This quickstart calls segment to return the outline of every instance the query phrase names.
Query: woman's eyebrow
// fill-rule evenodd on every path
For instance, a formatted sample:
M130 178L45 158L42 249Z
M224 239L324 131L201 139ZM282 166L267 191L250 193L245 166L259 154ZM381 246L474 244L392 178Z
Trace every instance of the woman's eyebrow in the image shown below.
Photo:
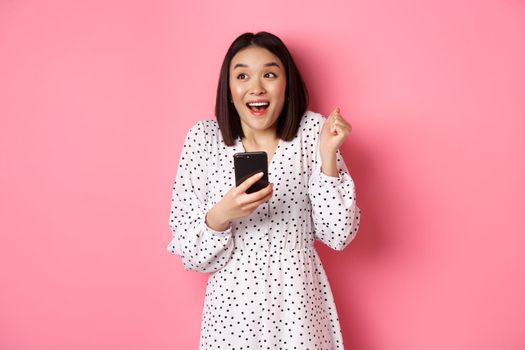
M275 62L268 62L270 63L266 63L264 66L264 67L275 66L279 68L281 67Z
M269 62L265 64L264 67L276 66L276 67L280 68L280 66L275 62ZM234 66L233 70L234 69L241 67L248 67L248 65L242 63L238 63Z

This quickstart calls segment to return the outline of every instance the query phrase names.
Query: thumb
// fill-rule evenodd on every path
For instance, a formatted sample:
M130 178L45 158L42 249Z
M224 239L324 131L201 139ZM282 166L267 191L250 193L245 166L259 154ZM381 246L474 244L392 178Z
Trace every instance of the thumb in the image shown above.
M332 118L330 126L330 132L333 134L337 133L336 132L335 126L333 122L333 118ZM340 112L340 108L338 107L336 107L330 115L330 117L332 117L336 114L339 114Z

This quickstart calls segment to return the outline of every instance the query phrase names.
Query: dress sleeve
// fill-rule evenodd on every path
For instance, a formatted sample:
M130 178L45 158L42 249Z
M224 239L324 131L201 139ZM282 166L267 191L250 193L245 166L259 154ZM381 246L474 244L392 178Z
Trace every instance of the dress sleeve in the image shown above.
M336 250L343 250L355 237L359 227L361 210L356 206L356 197L355 184L349 173L343 158L339 150L336 153L336 162L338 170L338 177L331 177L321 172L321 160L319 150L319 132L317 132L315 146L315 158L312 173L309 180L308 191L312 209L312 216L315 238L321 241L328 246Z
M229 260L234 247L231 227L223 231L216 231L208 227L205 222L205 217L208 210L208 179L207 158L210 154L207 149L209 145L205 136L205 122L199 121L187 133L181 154L176 178L172 191L171 211L169 218L169 225L173 236L167 248L168 251L181 257L185 269L200 272L214 272L224 267Z

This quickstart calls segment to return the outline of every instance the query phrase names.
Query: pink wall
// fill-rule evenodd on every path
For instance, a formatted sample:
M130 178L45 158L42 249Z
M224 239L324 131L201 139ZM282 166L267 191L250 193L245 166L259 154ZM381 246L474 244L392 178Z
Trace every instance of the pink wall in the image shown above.
M185 272L178 258L165 251L171 236L168 226L170 195L184 134L196 120L213 118L214 96L220 63L230 42L243 31L269 30L280 36L289 46L305 76L312 95L311 109L327 114L338 104L355 130L342 149L357 186L363 222L357 239L341 254L317 245L333 288L347 347L360 350L525 349L525 225L523 221L525 128L525 2L517 0L468 1L464 0L311 1L221 2L126 1L6 0L0 2L0 350L65 349L197 349L206 275Z

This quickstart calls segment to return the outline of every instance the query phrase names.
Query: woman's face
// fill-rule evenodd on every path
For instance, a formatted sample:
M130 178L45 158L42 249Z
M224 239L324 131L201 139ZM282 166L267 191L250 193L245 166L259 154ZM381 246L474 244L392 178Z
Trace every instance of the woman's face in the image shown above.
M282 110L285 101L286 77L284 66L277 56L266 49L254 46L250 46L240 51L232 58L229 69L229 85L233 103L240 117L241 123L244 131L248 129L260 131L265 130L274 126Z

